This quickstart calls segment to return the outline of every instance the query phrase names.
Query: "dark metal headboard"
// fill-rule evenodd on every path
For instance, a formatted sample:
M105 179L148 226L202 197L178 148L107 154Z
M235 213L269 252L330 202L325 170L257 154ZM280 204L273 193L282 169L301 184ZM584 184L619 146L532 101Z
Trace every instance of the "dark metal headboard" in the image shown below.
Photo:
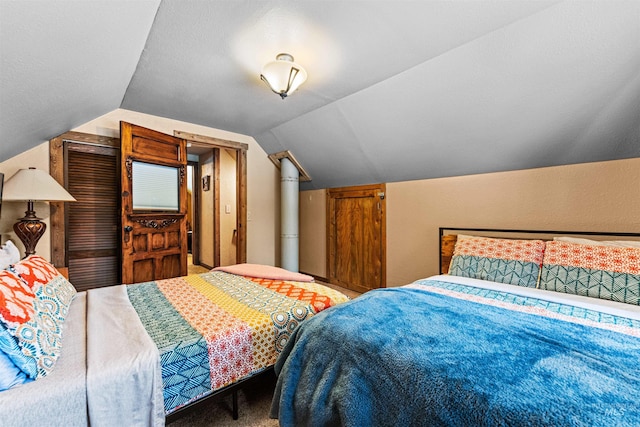
M528 230L506 229L474 228L439 227L439 263L440 274L444 274L442 266L443 260L443 236L451 234L464 234L479 235L487 237L506 238L537 238L543 240L551 240L555 237L560 236L583 237L595 240L608 240L608 238L618 238L622 237L631 238L630 240L640 240L640 233L628 232L603 232L581 231L565 231L543 230ZM448 231L454 233L444 233Z

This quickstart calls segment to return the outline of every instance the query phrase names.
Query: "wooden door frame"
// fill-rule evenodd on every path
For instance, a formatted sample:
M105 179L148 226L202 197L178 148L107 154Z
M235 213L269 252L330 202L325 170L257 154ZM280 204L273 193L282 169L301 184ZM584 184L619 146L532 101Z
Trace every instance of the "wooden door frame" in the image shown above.
M50 162L49 167L51 176L64 187L67 180L67 171L65 159L65 141L83 144L97 148L104 147L120 149L120 138L96 135L72 131L69 131L54 138L49 141ZM51 209L50 222L51 260L53 265L62 267L66 267L68 262L67 253L66 228L67 228L65 206L65 202L50 202Z
M213 232L214 242L213 254L214 264L211 268L220 266L220 246L221 242L220 237L220 147L211 147L213 162L213 184L214 210L213 214L214 226L214 234Z
M363 192L367 193L373 191L383 192L382 202L386 201L386 186L383 182L382 184L374 184L358 186L353 186L327 189L326 194L326 247L327 251L326 260L326 266L327 280L333 284L333 267L335 259L335 254L333 251L333 244L332 240L336 238L334 227L332 221L334 205L333 200L335 194L343 192ZM386 202L381 205L382 212L381 225L381 273L381 280L380 287L385 289L386 285Z
M236 222L238 231L236 249L236 263L245 263L247 255L247 239L246 235L247 211L247 151L249 148L248 144L207 136L195 134L183 131L175 130L174 136L181 138L192 144L197 144L214 149L227 149L236 151L236 201L237 205L236 216ZM219 191L216 191L216 207L217 215L219 215ZM215 243L215 247L219 248L219 221L214 234L217 235L218 242ZM219 263L219 249L218 254L217 262ZM220 180L214 180L214 184Z
M191 166L193 173L191 186L193 187L191 208L192 212L192 221L191 225L192 229L192 243L191 254L193 263L199 265L200 261L199 256L199 243L199 238L200 228L199 224L200 216L200 211L197 207L199 206L201 194L200 193L200 162L187 160L187 167Z

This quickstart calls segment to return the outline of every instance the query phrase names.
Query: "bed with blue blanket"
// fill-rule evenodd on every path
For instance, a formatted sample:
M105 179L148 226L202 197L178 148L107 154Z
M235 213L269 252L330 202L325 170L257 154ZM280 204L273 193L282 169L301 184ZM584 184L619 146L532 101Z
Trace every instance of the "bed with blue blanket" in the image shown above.
M640 426L640 248L628 249L579 246L550 242L514 248L510 242L497 250L494 242L474 242L461 243L453 258L449 274L433 276L402 287L371 291L345 304L326 310L298 327L274 366L278 377L271 414L283 426L503 426Z

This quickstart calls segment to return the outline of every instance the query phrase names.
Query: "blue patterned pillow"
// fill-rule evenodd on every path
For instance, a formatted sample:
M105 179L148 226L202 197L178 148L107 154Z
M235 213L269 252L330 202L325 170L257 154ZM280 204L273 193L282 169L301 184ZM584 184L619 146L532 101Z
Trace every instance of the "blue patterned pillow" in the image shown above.
M0 351L0 392L25 383L31 381L24 372L19 369L13 362L11 358L3 351Z
M36 372L27 371L18 361L13 360L15 364L32 378L38 378L47 375L52 369L61 351L63 325L71 303L76 293L75 288L45 259L36 255L32 255L12 266L14 271L19 274L21 281L32 291L33 299L30 305L31 312L28 319L19 323L6 323L7 330L16 340L23 355L35 361L36 367Z
M61 351L63 325L76 291L74 287L60 274L54 277L46 277L36 273L36 279L29 284L20 277L8 271L1 271L0 276L0 323L2 327L0 331L0 349L12 360L13 364L30 378L34 379L45 376L50 373ZM21 262L16 267L20 266Z
M458 235L449 271L450 275L473 278L528 287L536 287L543 258L545 243L540 240L528 240L500 239Z
M34 304L35 296L33 292L23 280L16 274L2 269L0 272L0 350L11 359L14 365L32 378L37 374L36 363L34 359L27 356L23 353L18 341L15 337L15 331L23 324L33 319L35 315Z
M63 325L73 299L76 293L75 289L63 276L59 275L41 286L37 286L34 290L35 294L34 304L35 314L33 319L24 323L16 330L14 335L17 339L22 352L26 355L36 360L37 368L36 378L44 376L51 372L61 351Z
M0 323L0 352L10 358L13 364L30 378L35 378L37 374L36 360L23 354L18 344L17 340L13 337L2 323Z
M559 241L547 242L541 277L541 288L543 289L615 301L636 305L640 305L640 248L582 244Z

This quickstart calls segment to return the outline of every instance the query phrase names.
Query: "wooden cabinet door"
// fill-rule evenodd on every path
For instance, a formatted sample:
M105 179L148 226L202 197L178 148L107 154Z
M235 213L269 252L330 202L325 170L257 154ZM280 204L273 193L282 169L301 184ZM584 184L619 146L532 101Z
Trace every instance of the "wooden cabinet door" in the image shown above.
M110 147L88 147L87 145L70 142L67 146L67 164L69 172L67 176L67 187L78 201L68 205L67 228L67 263L70 280L79 291L97 287L116 285L120 283L119 201L119 149Z
M53 203L51 221L52 262L60 269L67 267L68 278L78 291L119 284L121 267L120 232L120 143L120 139L74 132L68 132L50 141L50 172L78 201L71 203Z
M329 259L328 274L331 283L359 292L365 292L369 290L386 286L385 267L385 209L384 184L376 185L331 189L327 192L328 202L328 239Z
M187 184L186 167L187 163L186 142L182 139L121 121L121 162L123 169L121 176L121 212L122 282L128 284L186 275L187 271L187 226L186 222ZM152 174L157 173L157 177L145 181L145 187L141 186L142 180L140 172ZM158 194L159 199L169 195L168 200L154 200L150 195Z

